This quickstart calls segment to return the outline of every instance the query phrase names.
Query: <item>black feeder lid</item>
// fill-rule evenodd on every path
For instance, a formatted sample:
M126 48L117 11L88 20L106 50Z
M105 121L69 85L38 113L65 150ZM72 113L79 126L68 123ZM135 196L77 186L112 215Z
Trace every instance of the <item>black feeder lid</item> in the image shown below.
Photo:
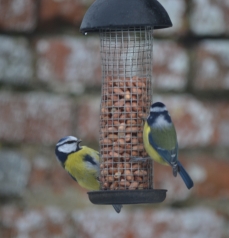
M96 0L90 7L87 11L84 17L80 28L80 32L84 34L87 32L97 32L102 29L104 30L108 29L110 30L120 28L139 27L150 26L156 29L167 28L172 26L172 23L168 14L161 4L156 0Z

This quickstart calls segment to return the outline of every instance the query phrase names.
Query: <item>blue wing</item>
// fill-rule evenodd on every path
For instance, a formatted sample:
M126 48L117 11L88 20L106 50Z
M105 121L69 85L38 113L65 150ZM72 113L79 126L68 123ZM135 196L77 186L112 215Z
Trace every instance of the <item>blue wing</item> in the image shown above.
M177 162L178 148L177 142L175 148L172 150L167 150L162 148L156 144L153 138L152 133L149 133L148 137L150 145L154 148L157 152L166 162L172 166L173 166L173 164Z

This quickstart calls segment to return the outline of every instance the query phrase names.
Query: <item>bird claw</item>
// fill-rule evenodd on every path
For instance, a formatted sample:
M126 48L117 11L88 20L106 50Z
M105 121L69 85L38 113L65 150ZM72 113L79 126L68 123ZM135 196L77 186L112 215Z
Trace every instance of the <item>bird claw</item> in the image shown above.
M131 157L130 162L145 162L150 159L152 158L148 157Z
M173 176L176 177L177 177L177 169L176 171L173 167Z
M178 168L177 163L173 163L172 161L171 166L172 164L173 173L174 177L176 177L178 172Z

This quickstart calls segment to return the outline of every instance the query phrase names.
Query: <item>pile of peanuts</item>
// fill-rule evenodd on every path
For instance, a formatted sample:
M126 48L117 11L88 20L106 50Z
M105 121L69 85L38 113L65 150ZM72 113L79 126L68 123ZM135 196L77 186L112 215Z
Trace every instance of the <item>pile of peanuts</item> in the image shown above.
M102 89L102 98L100 116L100 150L102 161L100 165L101 172L100 175L101 186L102 190L125 190L144 189L151 188L152 178L152 162L150 161L132 163L130 160L135 157L147 157L147 154L144 148L143 141L143 121L147 116L151 101L151 91L150 79L135 77L115 78L109 77L105 78Z

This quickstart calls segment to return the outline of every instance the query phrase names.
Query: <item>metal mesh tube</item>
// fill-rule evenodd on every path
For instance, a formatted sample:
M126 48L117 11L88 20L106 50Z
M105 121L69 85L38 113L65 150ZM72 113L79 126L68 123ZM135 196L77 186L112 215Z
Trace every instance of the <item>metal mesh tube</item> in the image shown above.
M153 187L153 165L152 161L140 162L134 163L130 162L132 157L148 157L143 145L143 119L148 114L151 102L152 94L151 77L152 79L152 49L153 43L152 28L147 27L143 28L132 28L124 31L120 29L113 31L108 30L100 31L102 70L102 92L100 114L100 149L101 157L100 172L101 190L149 189Z

